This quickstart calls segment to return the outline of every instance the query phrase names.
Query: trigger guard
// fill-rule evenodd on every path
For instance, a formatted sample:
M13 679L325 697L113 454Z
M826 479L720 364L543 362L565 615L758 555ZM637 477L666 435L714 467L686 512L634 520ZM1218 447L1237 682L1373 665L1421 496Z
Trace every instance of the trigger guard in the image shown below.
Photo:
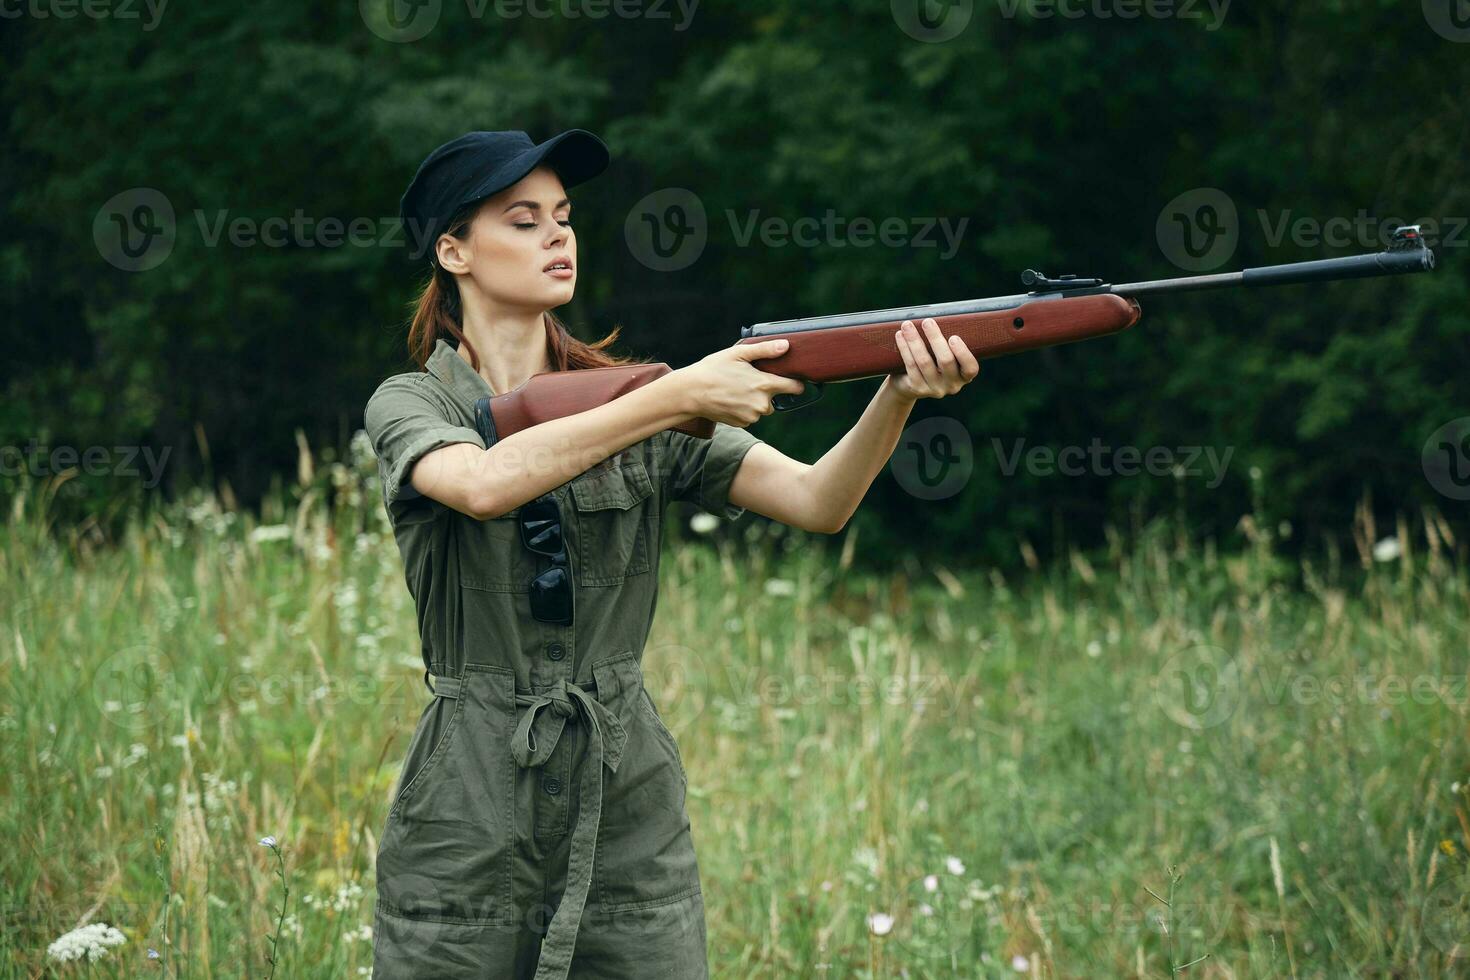
M789 411L801 408L814 403L821 398L823 391L823 385L817 382L803 381L804 389L800 395L781 393L772 396L772 402L773 408L778 411ZM814 396L804 401L797 400L805 397L808 392L813 392Z

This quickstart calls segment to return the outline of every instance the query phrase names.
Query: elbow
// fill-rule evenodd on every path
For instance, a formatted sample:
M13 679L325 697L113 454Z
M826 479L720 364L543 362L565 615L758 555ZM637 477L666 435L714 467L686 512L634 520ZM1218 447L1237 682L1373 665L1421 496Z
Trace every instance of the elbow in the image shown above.
M812 530L818 533L833 535L840 533L844 530L852 514L849 514L834 522L829 520L810 530Z
M476 520L485 521L501 516L507 511L514 508L506 508L499 496L486 489L481 488L471 495L468 502L468 514Z

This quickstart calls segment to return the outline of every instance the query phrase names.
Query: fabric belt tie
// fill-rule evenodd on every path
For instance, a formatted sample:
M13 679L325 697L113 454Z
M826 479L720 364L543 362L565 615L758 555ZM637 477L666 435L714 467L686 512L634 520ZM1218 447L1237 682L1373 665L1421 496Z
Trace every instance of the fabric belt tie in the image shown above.
M626 741L626 732L616 716L582 687L559 679L551 689L541 694L515 694L516 707L524 707L513 736L511 750L515 761L522 769L545 764L559 740L566 724L580 714L588 726L588 757L592 765L583 767L580 779L579 811L572 836L565 890L542 946L534 980L563 980L567 976L590 884L601 814L603 793L602 764L616 773Z

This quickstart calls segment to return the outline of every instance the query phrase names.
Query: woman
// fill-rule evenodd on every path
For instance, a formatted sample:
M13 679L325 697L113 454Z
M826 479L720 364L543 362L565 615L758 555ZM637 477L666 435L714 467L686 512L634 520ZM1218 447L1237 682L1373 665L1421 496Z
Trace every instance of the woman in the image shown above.
M412 246L432 267L409 332L409 349L422 369L385 379L365 406L366 427L379 458L383 495L417 609L430 700L413 736L377 851L375 978L707 977L706 926L680 753L643 685L640 660L654 611L664 504L680 498L733 520L748 508L789 525L831 534L842 528L891 454L915 399L953 393L979 372L973 354L926 319L921 333L908 321L896 335L907 373L887 376L857 425L814 465L791 459L746 431L780 393L801 393L803 384L759 370L752 362L782 352L785 341L731 346L592 410L542 423L496 441L476 427L475 400L515 388L533 374L623 363L603 352L617 332L591 346L575 339L549 311L572 299L579 264L566 189L603 171L609 159L605 145L589 132L574 129L536 145L522 132L473 132L439 147L421 164L400 205ZM703 440L670 428L697 417L716 422L714 437Z

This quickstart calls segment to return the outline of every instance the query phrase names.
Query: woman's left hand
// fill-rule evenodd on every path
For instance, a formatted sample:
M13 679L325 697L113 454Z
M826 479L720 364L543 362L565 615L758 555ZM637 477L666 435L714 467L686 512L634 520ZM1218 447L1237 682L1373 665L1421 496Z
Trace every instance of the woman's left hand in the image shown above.
M886 381L898 394L911 399L943 397L956 392L979 374L979 363L973 354L958 337L945 338L933 317L922 320L922 335L911 320L905 320L896 334L896 343L906 366L906 374L889 374Z

